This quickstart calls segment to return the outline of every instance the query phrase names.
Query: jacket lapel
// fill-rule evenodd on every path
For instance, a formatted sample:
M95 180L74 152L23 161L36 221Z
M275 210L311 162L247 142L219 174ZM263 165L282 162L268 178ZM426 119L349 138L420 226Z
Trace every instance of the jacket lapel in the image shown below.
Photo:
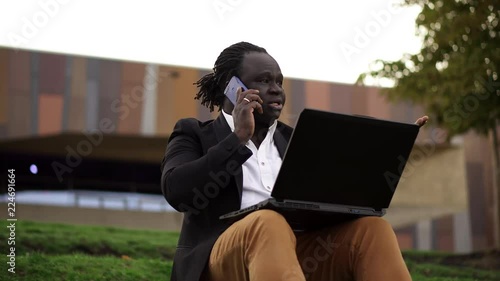
M277 128L274 134L273 138L276 146L280 155L281 159L284 157L288 142L283 135L279 129Z
M222 113L220 113L216 120L214 122L214 129L217 141L217 143L221 142L224 139L230 134L232 133L231 129L228 124ZM243 180L242 169L241 172L235 174L235 180L237 187L239 198L239 204L241 204L242 193L243 185Z
M214 121L214 129L216 137L218 143L227 137L231 132L231 130L227 122L222 113L220 113L220 115Z

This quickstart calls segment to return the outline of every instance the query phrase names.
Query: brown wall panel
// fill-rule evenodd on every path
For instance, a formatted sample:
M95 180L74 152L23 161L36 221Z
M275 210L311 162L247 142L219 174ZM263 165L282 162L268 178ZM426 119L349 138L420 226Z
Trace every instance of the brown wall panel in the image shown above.
M412 119L413 113L411 113L412 108L411 107L408 102L395 102L391 104L390 109L391 120L392 120L400 122L407 122Z
M145 64L141 63L127 62L123 62L122 65L121 80L125 83L130 82L135 83L140 82L141 84L144 79L145 69Z
M305 81L305 103L306 107L311 108L328 111L330 108L331 103L330 100L330 93L329 86L326 82L312 81Z
M205 119L213 119L213 117L218 115L217 110L213 113L208 113L209 109L204 109L199 105L200 101L194 99L198 88L192 84L199 79L200 75L197 69L192 69L176 67L170 67L160 66L160 73L162 77L158 84L157 125L157 132L163 135L171 133L177 121L182 118L191 117L200 117L200 110L207 110L204 113ZM175 72L178 74L172 77L166 74L170 72Z
M13 137L11 138L30 136L31 124L30 118L31 114L31 97L29 91L14 90L10 89L8 103L8 114L7 133L8 137Z
M493 154L491 147L491 140L471 132L464 137L464 142L466 154L466 161L467 165L466 171L468 183L469 200L471 223L473 238L473 249L478 250L488 248L493 246L494 240L494 225L493 220L495 215L495 211L493 201L494 197L493 168Z
M412 249L414 248L415 240L415 233L413 225L408 227L406 227L395 230L396 235L399 246L401 250L405 250Z
M68 130L73 131L80 131L84 129L86 125L85 112L85 100L87 88L86 82L87 80L86 72L87 68L86 58L77 57L73 58L72 66L71 87L70 96L71 96L69 104L69 111Z
M295 126L295 123L296 117L293 113L292 108L293 110L293 104L294 102L292 94L292 89L291 91L292 85L290 79L285 79L283 82L283 88L285 93L286 99L285 104L284 106L281 114L279 120L291 126Z
M118 112L117 132L128 134L139 134L140 130L142 114L142 106L144 94L144 86L145 64L126 62L122 63L121 82L121 91L120 102L118 106L114 106L112 110Z
M122 99L117 111L118 113L117 132L125 134L139 134L140 130L142 114L142 107L143 99L133 99L131 95L140 95L141 91L141 84L132 85L130 84L128 85L122 85Z
M118 124L118 116L117 112L113 108L114 103L120 100L121 84L122 75L121 74L121 62L111 61L102 61L100 66L100 70L99 72L100 76L99 103L99 115L98 122L106 118L110 120L114 124Z
M433 248L440 251L446 251L450 252L454 251L454 247L453 224L453 216L444 216L446 217L439 218L434 220L432 228L434 233L434 238L435 244Z
M31 76L30 69L31 68L30 61L31 53L24 51L9 51L9 89L23 92L24 91L28 92L30 89L30 80Z
M368 115L367 95L367 91L368 91L367 87L355 86L354 85L351 89L351 111L353 114Z
M186 68L179 68L176 70L179 74L178 77L174 79L173 89L174 99L173 101L175 105L175 112L173 117L175 121L182 118L191 117L197 117L197 104L199 101L194 99L197 91L196 86L192 84L198 80L198 70L194 69Z
M471 224L472 236L472 244L474 250L480 250L488 248L492 240L491 226L492 219L491 212L488 212L488 208L485 203L487 196L486 189L484 185L483 175L484 171L482 165L478 163L472 163L468 162L466 167L466 171L468 183L468 188Z
M379 89L370 86L367 90L367 98L368 110L367 115L370 116L382 119L390 120L391 116L390 115L390 106L386 98L380 94Z
M39 82L40 87L39 88L40 93L45 93L58 94L63 95L64 91L65 71L66 57L62 55L48 54L41 53L40 56Z
M0 124L0 140L6 138L7 136L7 124Z
M331 106L330 104L331 111L337 112L339 113L350 114L352 110L352 90L350 85L342 84L330 84L331 102Z
M108 98L104 98L100 96L99 99L99 110L98 114L99 114L98 122L98 126L100 126L101 122L111 122L113 128L115 129L110 132L114 132L117 130L117 126L120 122L119 121L119 115L116 111L114 106L117 104L118 98L112 99ZM126 116L123 114L126 114L121 112L120 116Z
M74 96L85 97L86 95L86 87L87 77L86 73L87 71L87 58L75 57L72 63L72 71L71 92L71 96L76 97Z
M68 106L69 106L69 113L70 111L69 118L69 131L77 131L79 132L85 129L86 125L85 114L85 101L86 103L85 97L75 96L71 98L71 99Z
M204 121L208 120L213 119L211 114L209 108L206 107L202 105L200 100L196 100L197 108L197 118L200 120ZM203 76L212 72L213 71L207 70L202 70L198 71L198 79L202 78ZM197 87L195 90L195 93L197 93L198 89Z
M121 82L122 76L122 63L115 61L105 60L101 61L99 75L100 73L100 98L105 98L114 99L119 98L120 94L120 90L119 86Z
M60 133L62 128L62 120L63 104L64 100L62 95L54 94L50 94L42 93L39 97L39 125L38 132L40 135L49 134L53 134Z
M158 82L158 86L157 91L158 91L157 100L157 126L156 130L157 134L162 135L168 135L173 129L174 124L172 120L174 119L173 114L175 106L173 102L173 83L174 78L170 77L167 77ZM159 66L159 73L166 73L173 70L172 68L164 66Z
M0 125L6 123L8 119L8 87L9 83L8 78L9 56L9 50L0 48Z
M305 108L305 80L295 79L290 79L289 81L290 85L290 89L287 93L287 99L292 101L292 103L288 105L290 109L290 113L289 118L291 124L295 124L301 111Z

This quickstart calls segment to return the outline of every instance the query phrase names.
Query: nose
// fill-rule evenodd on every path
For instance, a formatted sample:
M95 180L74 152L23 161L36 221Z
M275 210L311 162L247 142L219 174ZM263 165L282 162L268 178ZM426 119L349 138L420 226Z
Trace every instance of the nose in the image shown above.
M274 82L273 82L270 87L269 90L270 93L273 94L280 95L278 94L283 94L284 90L283 89L278 83Z

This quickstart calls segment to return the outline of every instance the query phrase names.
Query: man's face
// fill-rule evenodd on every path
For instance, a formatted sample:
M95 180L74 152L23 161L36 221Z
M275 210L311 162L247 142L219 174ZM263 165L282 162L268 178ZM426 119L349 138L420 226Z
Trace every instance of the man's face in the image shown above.
M283 83L283 76L277 62L269 55L265 53L252 52L245 55L240 70L240 78L247 88L259 90L259 94L263 102L263 115L256 111L254 111L255 122L265 126L270 126L275 120L279 118L280 114L285 103L285 94L282 87Z

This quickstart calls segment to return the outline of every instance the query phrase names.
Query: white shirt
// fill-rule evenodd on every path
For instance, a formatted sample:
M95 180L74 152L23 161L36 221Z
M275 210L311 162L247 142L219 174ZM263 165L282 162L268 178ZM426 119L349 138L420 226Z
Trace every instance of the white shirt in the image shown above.
M241 208L245 208L260 202L271 197L270 195L278 174L282 161L277 148L274 142L273 136L277 126L277 121L275 121L268 131L259 148L250 140L248 141L246 145L252 152L252 156L242 165L243 179L243 184ZM224 116L232 131L234 132L234 121L233 117L222 110L223 116Z

